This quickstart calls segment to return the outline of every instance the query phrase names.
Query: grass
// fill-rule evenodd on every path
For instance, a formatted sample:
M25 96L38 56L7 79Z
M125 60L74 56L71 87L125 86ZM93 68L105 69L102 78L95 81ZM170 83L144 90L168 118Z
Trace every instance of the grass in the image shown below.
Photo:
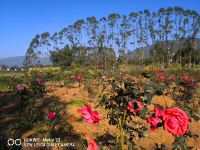
M85 104L85 102L80 100L71 100L69 104L76 105L77 106L81 106Z
M20 77L24 75L25 72L17 71L0 71L0 75L3 76L10 76L15 75L16 76L20 76Z
M35 131L42 134L47 132L46 131L45 129L44 131L44 129L40 127L36 127L32 129L34 130L32 131Z

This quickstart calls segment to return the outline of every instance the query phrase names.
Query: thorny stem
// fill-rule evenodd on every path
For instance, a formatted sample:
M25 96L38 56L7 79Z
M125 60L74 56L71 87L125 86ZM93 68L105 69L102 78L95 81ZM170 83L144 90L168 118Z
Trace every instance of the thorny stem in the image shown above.
M19 125L20 135L21 133L21 110L22 100L22 96L20 95L19 109Z
M119 144L119 131L117 131L117 135L116 140L117 144ZM120 126L120 118L118 121L117 127L119 130Z
M124 150L124 132L123 127L125 120L127 111L125 109L123 116L121 124L121 144L122 150Z
M123 127L125 120L127 111L125 110L123 114L123 116L124 117L120 118L119 119L117 127L119 129L119 133L118 131L119 135L117 134L117 143L121 146L121 150L124 150L124 131ZM120 143L119 141L119 137L120 135Z

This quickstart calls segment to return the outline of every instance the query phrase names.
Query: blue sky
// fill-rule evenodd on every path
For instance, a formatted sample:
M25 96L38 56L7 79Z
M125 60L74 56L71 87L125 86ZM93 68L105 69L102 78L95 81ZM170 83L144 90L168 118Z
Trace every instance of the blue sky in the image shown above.
M200 13L200 4L199 0L0 0L0 58L12 56L20 56L24 55L28 47L31 40L37 33L41 33L47 31L51 33L58 31L72 23L78 19L85 18L89 16L95 16L98 18L104 16L106 16L110 13L114 12L122 14L127 14L130 12L142 10L146 8L152 11L158 10L161 7L176 6L180 6L186 9L194 9Z

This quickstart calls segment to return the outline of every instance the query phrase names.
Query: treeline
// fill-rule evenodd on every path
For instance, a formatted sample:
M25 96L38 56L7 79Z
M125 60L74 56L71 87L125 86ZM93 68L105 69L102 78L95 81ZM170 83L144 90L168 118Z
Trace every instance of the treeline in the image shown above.
M54 65L71 65L72 63L82 65L107 66L116 62L124 63L126 64L131 62L142 65L153 63L158 63L162 65L170 64L174 63L195 65L200 59L200 53L198 39L200 35L200 14L194 10L184 9L178 6L176 7L160 8L157 12L151 12L146 9L144 11L132 12L127 15L122 15L115 13L109 14L108 16L98 19L94 16L88 17L84 20L84 19L77 20L74 24L70 25L58 32L51 35L47 32L41 34L37 34L32 40L26 54L26 58L24 62L25 66L30 66L35 59L42 57L50 57ZM134 54L134 57L130 58L130 53Z

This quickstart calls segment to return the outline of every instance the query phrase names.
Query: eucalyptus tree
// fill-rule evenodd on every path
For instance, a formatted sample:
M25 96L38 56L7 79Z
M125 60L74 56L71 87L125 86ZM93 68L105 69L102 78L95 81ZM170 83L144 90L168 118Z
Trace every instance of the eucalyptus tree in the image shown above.
M97 45L98 37L97 39L98 29L98 23L99 23L97 19L95 18L97 17L91 16L93 17L88 17L86 20L86 29L88 40L89 47L90 47L92 51L88 53L91 55L92 55L92 61L97 63L95 64L98 65L98 63L95 58L96 58L97 49Z
M97 43L98 47L107 47L106 43L107 33L106 20L107 22L106 17L103 17L99 19L99 25L98 38L98 42Z
M131 34L130 29L130 24L128 19L127 16L123 15L121 20L120 29L119 27L120 42L118 43L119 45L119 55L124 61L127 67L127 55L126 57L128 47L127 46L129 38Z
M69 44L71 47L75 47L75 40L74 29L73 25L69 25L66 30L67 39L69 40Z
M179 60L180 66L181 68L182 60L182 49L180 44L182 43L184 38L183 37L184 33L182 25L183 21L183 9L181 7L175 6L174 9L174 22L173 20L175 29L174 33L174 37L175 43L176 44L178 49L175 51L179 52Z
M147 54L148 59L150 55L149 49L149 45L150 33L148 29L149 29L150 17L150 11L147 9L146 8L143 12L144 16L143 14L143 41L145 48L146 46Z
M192 37L191 38L192 32L192 27L191 29L192 24L191 11L189 10L183 10L182 13L182 27L180 29L180 33L181 31L184 35L183 34L183 39L181 39L181 45L183 45L180 50L181 52L180 54L179 57L180 60L180 56L181 54L181 60L182 58L185 64L185 62L189 63L189 67L191 67L192 61L191 63L192 53L192 45L193 45L191 41ZM187 60L188 58L188 62Z
M157 41L156 44L158 44L155 49L157 54L157 58L160 63L162 66L163 68L165 61L165 55L166 55L163 48L164 46L164 34L163 27L165 22L165 18L164 20L163 16L165 12L165 9L164 8L160 8L157 13L157 17L156 20L158 24L157 25L156 34L157 32L156 41Z
M113 14L109 14L107 19L109 30L108 40L107 43L108 41L108 46L111 48L115 49L116 38L119 36L118 31L118 26L119 28L118 22L119 24L120 15L116 13L111 13Z
M26 52L25 57L23 64L24 66L29 67L33 65L34 63L33 64L34 61L37 57L36 53L34 52L33 48L29 47Z
M46 66L47 64L47 60L49 57L49 51L50 45L51 47L50 40L51 38L49 33L47 32L45 32L41 34L41 42L40 40L41 44L41 49L42 47L41 52L42 59L43 57L45 60L45 62L44 62Z
M107 58L109 58L109 57L108 53L111 52L109 50L111 50L106 48L107 46L106 40L107 36L107 25L106 27L107 23L106 25L107 22L106 17L103 17L99 19L99 28L97 40L98 41L97 43L99 50L99 51L98 55L100 56L101 64L103 64L104 67L102 68L107 68ZM110 57L110 59L114 58L115 57ZM110 52L106 52L108 51L109 51ZM115 60L110 60L113 61Z
M149 34L149 41L152 46L155 42L156 40L156 12L152 12L149 17L149 22L148 26ZM155 56L155 52L153 48L151 48L149 54L150 52L150 54L153 58Z
M82 43L82 31L84 28L85 21L82 19L77 20L73 25L74 31L74 37L75 47L76 53L75 51L77 62L83 64L84 59L85 57L84 58L84 53L83 51L81 41Z
M58 36L57 41L58 39L57 43L58 42L60 47L63 47L68 44L70 43L68 43L67 32L67 28L66 27L64 28L59 32L58 31ZM62 45L63 45L64 46L62 46Z
M58 42L58 34L56 31L51 37L52 45L51 43L52 47L51 45L51 50L55 50L59 49Z
M163 48L165 55L166 53L166 58L169 66L171 62L171 60L174 54L173 51L172 47L173 43L174 42L169 42L169 41L171 37L170 37L173 30L172 21L172 16L171 16L173 13L173 9L172 7L168 7L164 12L163 14L164 20L163 26L164 42L164 50Z
M137 21L138 21L137 26L138 29L137 30L136 37L137 35L137 44L140 48L141 52L141 65L144 65L144 60L143 62L144 58L144 49L146 38L146 32L143 24L144 22L143 12L141 11L139 11L139 17Z
M192 23L191 28L192 26L192 32L191 39L193 44L194 42L193 46L194 46L195 45L195 41L197 37L199 32L200 32L200 17L199 13L197 13L194 9L191 13ZM192 48L193 50L193 57L197 56L195 54L195 48L194 47ZM195 68L195 59L193 59L193 65ZM190 58L190 63L191 61L191 56Z
M25 59L23 63L24 65L28 67L34 65L35 60L39 57L38 56L37 50L40 45L39 39L40 37L41 36L37 34L32 40L30 43L30 44L25 55Z
M77 46L81 46L82 35L82 31L84 28L85 21L83 19L79 19L81 20L78 20L73 24L75 37L75 45Z
M130 35L131 33L130 37L131 35L130 39L131 37L130 41L130 45L133 45L133 49L136 49L136 42L137 38L136 33L138 33L138 29L137 26L138 20L137 22L138 16L139 16L137 12L131 12L129 15L130 29Z

